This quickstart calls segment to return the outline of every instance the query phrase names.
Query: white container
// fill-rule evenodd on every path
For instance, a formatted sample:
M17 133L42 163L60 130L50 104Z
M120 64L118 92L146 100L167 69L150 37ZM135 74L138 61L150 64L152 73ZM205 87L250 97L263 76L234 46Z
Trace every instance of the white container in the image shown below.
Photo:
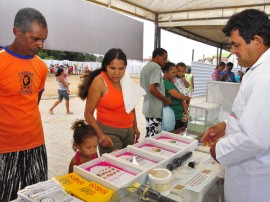
M161 168L156 168L158 169L154 169L155 173L154 175L150 173L148 174L149 178L150 187L155 190L159 192L163 195L166 196L170 194L171 190L171 182L172 174L169 170Z

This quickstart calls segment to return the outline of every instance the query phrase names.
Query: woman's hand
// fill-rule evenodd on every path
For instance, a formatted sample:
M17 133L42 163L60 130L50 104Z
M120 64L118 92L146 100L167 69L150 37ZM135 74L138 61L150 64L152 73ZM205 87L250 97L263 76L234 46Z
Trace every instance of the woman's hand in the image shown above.
M102 147L107 148L114 146L113 145L113 143L110 137L104 134L100 136L99 139L99 143Z
M134 128L134 133L136 137L135 139L135 143L138 143L138 141L140 137L140 132L138 128L137 127L136 125Z

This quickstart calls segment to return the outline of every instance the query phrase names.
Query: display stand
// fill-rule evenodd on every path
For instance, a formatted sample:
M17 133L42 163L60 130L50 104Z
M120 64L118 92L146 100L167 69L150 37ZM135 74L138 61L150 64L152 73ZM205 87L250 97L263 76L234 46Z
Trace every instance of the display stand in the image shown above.
M192 151L192 155L179 167L174 169L172 172L173 176L172 183L172 192L168 197L177 201L190 202L201 202L207 192L216 182L218 180L219 164L213 161L209 153L194 151L197 147L198 141L182 134L182 136L163 131L155 137L146 139L136 144L114 153L102 155L103 156L78 166L74 166L74 171L86 180L96 182L115 191L117 191L129 186L135 182L139 182L141 184L147 184L149 170L155 168L166 168L168 163L172 163L175 158L180 158L187 153ZM195 167L193 168L188 167L189 161L195 161L196 163ZM134 163L131 156L140 157L136 159L138 164Z

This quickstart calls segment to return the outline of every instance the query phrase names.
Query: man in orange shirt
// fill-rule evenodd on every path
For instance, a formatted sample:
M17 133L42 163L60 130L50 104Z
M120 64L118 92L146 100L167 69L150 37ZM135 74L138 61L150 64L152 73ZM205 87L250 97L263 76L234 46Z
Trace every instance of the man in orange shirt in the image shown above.
M13 32L15 36L14 42L0 50L0 115L1 113L0 125L0 201L5 202L16 199L18 190L37 182L47 180L47 157L45 145L44 136L40 114L38 106L44 88L46 76L48 70L46 64L36 55L43 47L44 42L47 37L48 32L46 20L40 12L32 8L25 8L18 11L15 17Z

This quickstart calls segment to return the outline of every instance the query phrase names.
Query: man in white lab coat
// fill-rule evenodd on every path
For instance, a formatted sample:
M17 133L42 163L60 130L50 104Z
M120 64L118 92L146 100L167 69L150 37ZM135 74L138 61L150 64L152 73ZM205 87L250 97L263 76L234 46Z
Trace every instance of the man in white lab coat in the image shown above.
M225 172L225 200L228 202L265 202L270 201L270 99L270 21L267 15L263 12L258 10L250 9L241 12L232 16L227 23L223 30L226 36L228 36L232 46L231 50L232 54L236 54L239 66L251 68L244 77L238 94L233 104L231 113L227 123L222 122L210 128L203 136L201 140L203 143L207 143L211 145L210 151L213 158L226 167Z

